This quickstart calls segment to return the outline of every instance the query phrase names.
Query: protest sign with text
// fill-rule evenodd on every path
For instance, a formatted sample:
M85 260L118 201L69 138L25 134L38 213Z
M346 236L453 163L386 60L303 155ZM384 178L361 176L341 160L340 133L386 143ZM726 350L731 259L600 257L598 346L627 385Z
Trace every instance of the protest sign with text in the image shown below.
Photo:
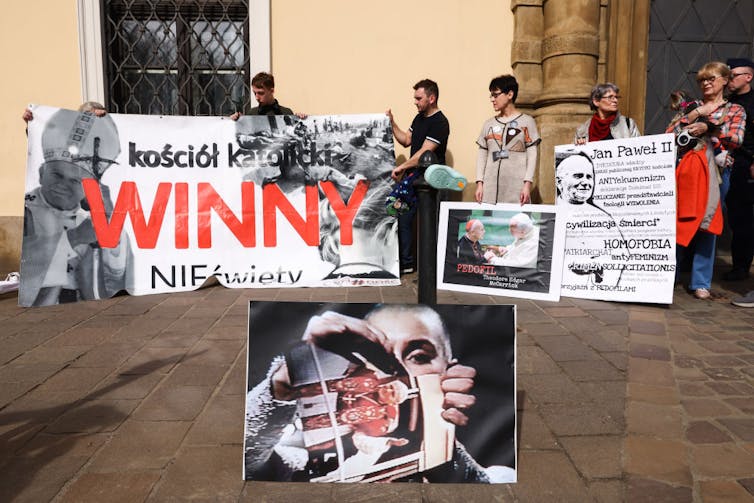
M555 148L557 204L566 226L565 251L561 295L591 299L628 302L672 303L676 265L675 258L676 203L675 198L675 147L673 135L665 134L625 139L594 142L578 147L563 145Z
M383 204L391 185L389 175L395 160L388 118L381 114L307 117L304 121L294 116L245 116L235 122L226 118L128 115L108 114L101 118L68 110L37 106L30 124L24 233L19 304L42 305L109 297L121 289L136 295L196 289L212 277L228 288L381 285L399 284L395 219L387 216Z

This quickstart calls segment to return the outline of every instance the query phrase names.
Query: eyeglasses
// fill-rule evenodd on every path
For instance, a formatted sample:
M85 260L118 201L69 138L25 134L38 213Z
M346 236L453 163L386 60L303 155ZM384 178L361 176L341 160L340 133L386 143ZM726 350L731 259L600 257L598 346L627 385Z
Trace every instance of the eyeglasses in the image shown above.
M505 94L500 91L496 92L493 92L489 94L490 98L495 99L502 94Z
M719 78L723 78L720 76L711 76L707 77L699 77L697 78L697 82L701 84L709 82L710 83L714 83L715 80Z
M618 101L620 98L620 96L616 95L606 95L604 96L603 96L599 99L602 99L610 101Z
M751 75L751 73L747 72L742 72L740 73L731 73L730 76L731 79L735 78L742 75Z

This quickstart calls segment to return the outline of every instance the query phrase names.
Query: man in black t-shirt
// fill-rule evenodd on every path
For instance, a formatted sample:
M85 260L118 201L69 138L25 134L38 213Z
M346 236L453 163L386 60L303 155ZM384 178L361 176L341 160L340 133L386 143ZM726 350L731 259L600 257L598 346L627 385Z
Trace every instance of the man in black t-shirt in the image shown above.
M731 249L732 269L723 275L723 279L731 281L742 280L749 277L751 264L754 257L754 92L751 85L754 72L754 61L742 58L737 58L726 61L731 70L728 86L731 102L743 106L746 112L746 126L742 145L731 153L734 160L730 175L730 186L726 199L728 223L731 230Z
M449 133L449 123L447 119L438 107L439 90L436 82L428 79L423 79L414 85L414 101L418 112L412 123L410 128L406 131L401 130L395 122L392 112L389 108L386 113L390 119L394 137L399 144L405 147L410 147L410 157L392 171L391 176L396 181L413 172L417 169L421 155L426 151L432 151L436 155L438 164L445 164L445 155ZM412 251L413 235L413 223L416 213L416 207L399 216L399 240L401 273L410 273L415 271L415 264Z

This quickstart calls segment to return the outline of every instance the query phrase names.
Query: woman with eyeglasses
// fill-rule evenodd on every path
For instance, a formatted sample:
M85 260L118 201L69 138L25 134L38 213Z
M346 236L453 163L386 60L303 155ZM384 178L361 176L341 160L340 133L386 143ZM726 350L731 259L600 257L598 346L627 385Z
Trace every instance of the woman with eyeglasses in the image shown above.
M697 72L697 79L703 99L683 108L685 109L672 120L666 131L675 133L678 147L691 148L680 159L676 168L677 202L676 263L680 264L693 240L693 253L689 289L699 299L707 299L711 297L710 289L714 265L716 236L721 234L723 226L719 187L720 179L718 169L732 165L733 161L730 151L739 147L743 141L746 115L742 106L727 101L723 93L730 79L730 69L724 63L714 61L706 64Z
M490 94L489 99L497 115L485 121L477 140L478 152L476 167L476 182L475 201L482 203L518 203L522 205L531 202L531 189L537 164L537 149L540 139L534 118L519 111L515 106L519 86L513 75L502 75L491 80L489 87Z
M608 82L595 85L592 89L590 97L590 107L594 112L593 116L577 128L574 141L578 145L582 145L588 142L641 136L635 121L620 114L618 110L619 94L619 88L613 83Z

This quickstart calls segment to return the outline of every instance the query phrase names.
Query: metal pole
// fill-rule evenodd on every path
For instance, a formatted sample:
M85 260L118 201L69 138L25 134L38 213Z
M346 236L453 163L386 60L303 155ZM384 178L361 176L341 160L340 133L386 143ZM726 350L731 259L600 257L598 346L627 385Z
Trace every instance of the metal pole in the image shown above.
M417 246L418 264L418 302L422 304L433 305L437 303L436 260L437 244L438 206L438 190L428 185L422 174L414 183L418 198L418 242Z

